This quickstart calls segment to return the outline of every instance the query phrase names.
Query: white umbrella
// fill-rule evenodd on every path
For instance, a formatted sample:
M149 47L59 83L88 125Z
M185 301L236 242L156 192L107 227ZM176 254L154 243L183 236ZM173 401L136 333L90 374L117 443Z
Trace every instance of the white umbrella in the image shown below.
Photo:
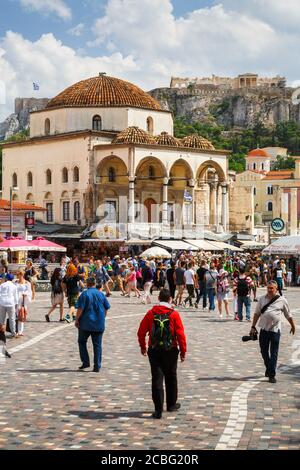
M170 259L171 257L170 253L166 250L160 247L156 246L155 246L148 249L141 254L141 257L150 258L154 257L155 258L166 258Z
M285 255L283 254L290 255L300 255L300 236L286 236L280 238L264 249L263 252L264 254L277 255L275 254L281 255L279 254Z

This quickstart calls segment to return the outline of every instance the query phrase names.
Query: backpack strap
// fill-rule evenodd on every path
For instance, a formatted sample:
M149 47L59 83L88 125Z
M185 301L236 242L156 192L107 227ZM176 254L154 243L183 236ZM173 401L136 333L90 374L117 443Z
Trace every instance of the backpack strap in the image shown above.
M279 294L277 295L273 298L272 299L272 300L263 307L262 306L261 313L262 314L264 314L269 307L271 305L281 297Z

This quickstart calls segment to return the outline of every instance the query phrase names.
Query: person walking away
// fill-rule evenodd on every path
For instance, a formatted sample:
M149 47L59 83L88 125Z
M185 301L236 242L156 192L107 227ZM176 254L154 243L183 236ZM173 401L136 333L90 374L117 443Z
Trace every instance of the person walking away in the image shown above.
M251 300L250 293L253 286L253 282L251 278L245 274L244 268L240 268L240 273L238 277L234 281L234 286L233 291L237 296L238 314L237 321L243 321L243 305L245 306L246 312L246 320L250 322L251 320L250 315L251 317Z
M138 332L138 339L141 350L143 356L148 356L151 368L152 382L152 399L154 404L155 410L152 417L156 419L161 419L162 417L164 402L164 392L163 383L165 379L167 411L174 412L180 408L180 403L177 402L178 397L177 366L179 351L182 363L185 359L186 355L186 339L182 322L179 313L171 307L172 298L170 291L166 289L162 289L159 294L159 305L152 308L145 316L140 324ZM148 352L146 345L146 336L149 335L148 344Z
M16 338L18 337L16 329L16 309L19 300L17 288L15 284L13 283L14 277L12 274L8 273L6 276L6 281L0 285L0 325L6 325L6 314L9 319L9 325L11 333L11 338Z
M51 300L52 306L45 318L47 322L50 322L50 316L53 311L59 306L60 314L60 322L64 322L64 294L61 275L62 275L60 268L56 268L53 273L51 277Z
M137 288L137 283L136 272L134 266L132 265L126 279L127 283L127 292L126 297L128 297L130 298L131 291L135 292L136 296L136 297L140 298L140 293Z
M18 293L18 304L16 310L16 314L18 322L18 333L17 331L18 336L24 336L24 325L27 320L28 312L29 308L32 298L32 293L31 286L30 282L25 280L25 272L20 269L17 273L17 280L16 285Z
M283 270L281 262L278 262L273 269L272 273L271 280L274 280L277 284L280 297L281 295L282 297L283 283Z
M142 303L145 304L151 304L151 288L153 280L153 272L150 266L150 264L148 261L145 263L145 267L142 270L142 286L144 290L144 298L142 299Z
M182 300L184 291L185 283L184 275L185 271L185 261L182 260L179 264L179 265L175 270L175 272L174 277L177 290L177 294L175 300L175 305L179 306L182 305Z
M214 313L215 309L215 299L217 292L217 280L218 272L215 267L215 264L212 262L210 265L210 269L206 272L205 277L205 282L207 294L209 302L209 311Z
M167 270L166 275L169 288L173 302L175 299L176 286L174 277L175 271L175 262L173 261L171 261L170 266Z
M62 282L65 291L67 296L69 308L69 312L64 319L69 323L73 319L74 322L76 318L75 310L76 306L80 291L79 287L79 283L81 279L78 273L77 267L72 263L70 263L67 269L66 275Z
M102 365L102 340L105 329L105 323L107 312L110 308L110 305L106 297L103 293L96 289L96 282L95 278L87 278L87 289L81 295L78 302L78 307L75 325L78 329L78 337L79 351L82 364L79 368L80 371L90 367L90 360L87 348L87 342L89 337L91 336L93 345L94 355L94 367L93 372L99 373Z
M199 308L198 307L202 296L203 298L203 310L206 310L207 306L207 294L206 289L205 276L209 268L205 260L201 260L201 264L196 273L197 275L197 280L198 284L197 295L195 306L195 308Z
M166 274L163 268L163 266L162 262L158 262L152 286L151 287L151 295L153 292L154 287L155 287L159 290L160 290L164 287L166 280Z
M222 309L222 304L224 303L225 310L227 319L230 317L229 308L229 286L228 273L223 269L222 268L219 272L217 279L217 297L219 314L221 319L223 318Z
M188 292L188 297L184 300L184 305L185 307L188 301L191 308L193 305L193 299L195 296L195 288L197 285L196 273L193 269L193 264L191 261L188 265L188 269L185 271L184 275L184 279L186 287Z
M259 338L261 353L266 369L265 376L269 378L269 383L276 383L276 371L278 356L281 335L282 325L281 326L283 314L292 327L290 333L294 335L296 330L295 324L287 300L282 296L278 295L278 287L275 281L269 281L267 288L267 294L259 299L256 308L250 333L250 336L257 333L256 325L259 320L258 328L259 326L261 328Z

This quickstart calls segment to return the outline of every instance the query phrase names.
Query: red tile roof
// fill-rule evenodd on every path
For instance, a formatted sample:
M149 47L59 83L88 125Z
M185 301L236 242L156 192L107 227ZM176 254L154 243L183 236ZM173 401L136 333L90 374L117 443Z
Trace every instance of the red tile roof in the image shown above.
M248 153L248 157L262 157L271 158L271 157L265 150L259 149L254 149Z
M14 201L13 200L12 205L14 211L35 212L39 212L46 211L46 209L42 207L29 204L22 203L20 202ZM0 199L0 210L10 210L10 201L6 200Z
M292 170L280 170L276 171L272 171L268 172L264 179L265 180L284 180L293 179L293 175L294 171Z

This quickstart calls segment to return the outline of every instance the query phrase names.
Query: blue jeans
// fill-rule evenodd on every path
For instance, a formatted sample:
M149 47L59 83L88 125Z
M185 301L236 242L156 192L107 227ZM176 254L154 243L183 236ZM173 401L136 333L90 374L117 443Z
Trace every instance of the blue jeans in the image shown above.
M264 360L266 371L270 377L275 377L277 364L278 355L280 340L280 332L276 332L261 330L260 333L259 339L261 351L261 354Z
M246 319L249 320L250 320L251 305L251 301L250 296L238 296L238 314L239 320L242 320L243 318L243 305L245 305L246 311Z
M93 348L94 352L94 369L101 369L102 355L102 342L103 332L92 332L86 331L79 329L79 333L78 340L80 356L82 363L85 367L90 367L90 361L88 352L87 347L87 341L90 336L92 337Z
M197 306L200 302L200 300L203 295L203 308L206 308L207 304L207 296L206 287L204 282L199 282L199 288L197 291L197 301L196 299Z
M214 311L215 309L215 298L216 294L215 293L215 289L213 288L208 288L207 290L207 294L209 302L209 309L210 311Z

